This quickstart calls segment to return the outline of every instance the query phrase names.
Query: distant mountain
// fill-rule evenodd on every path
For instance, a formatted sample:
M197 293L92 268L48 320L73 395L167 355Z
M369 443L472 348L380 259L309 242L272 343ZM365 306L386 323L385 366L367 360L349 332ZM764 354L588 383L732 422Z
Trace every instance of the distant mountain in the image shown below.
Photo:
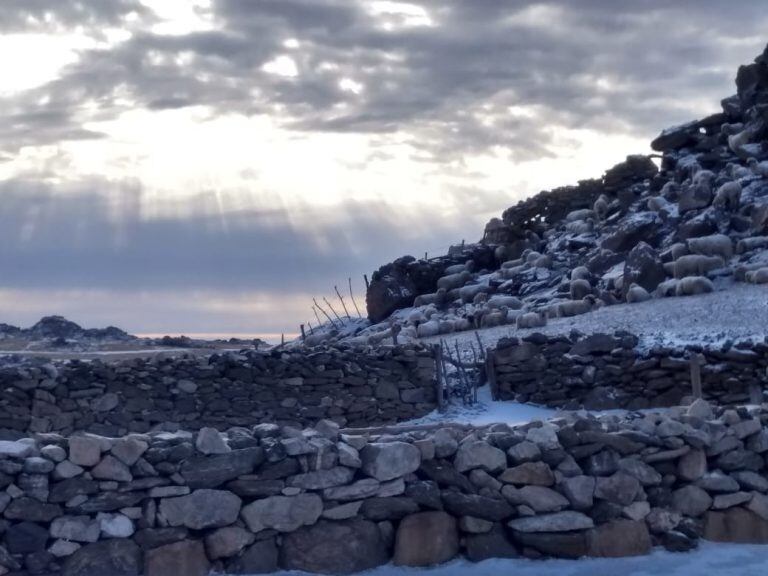
M0 323L0 334L31 340L52 339L77 340L85 339L90 340L130 340L136 338L123 330L113 326L97 329L92 328L86 329L62 316L53 315L44 317L30 328L24 329L14 326Z

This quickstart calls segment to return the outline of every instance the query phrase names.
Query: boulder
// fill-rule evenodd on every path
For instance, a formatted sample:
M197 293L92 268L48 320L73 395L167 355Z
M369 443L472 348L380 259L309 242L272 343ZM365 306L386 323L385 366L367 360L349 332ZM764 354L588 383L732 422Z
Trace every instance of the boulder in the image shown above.
M371 569L388 562L387 550L378 527L375 523L358 519L338 522L320 521L315 525L301 528L284 536L280 552L280 567L287 570L300 570L308 572L326 574L349 574Z
M395 565L416 566L428 566L445 562L456 556L459 550L459 543L458 532L455 518L442 511L431 511L414 514L403 519L397 530L393 561Z
M376 479L383 482L397 478L415 471L419 468L421 461L421 455L419 449L411 444L403 442L393 442L389 443L369 443L360 452L363 472Z
M213 560L220 558L235 556L242 550L254 542L255 538L254 534L238 526L227 526L216 530L205 537L205 546L209 558Z
M198 489L188 495L174 498L167 498L160 501L159 512L167 521L170 526L182 526L197 530L205 528L225 526L233 523L237 518L241 508L242 502L239 497L228 491L205 489Z
M278 548L274 538L258 541L247 548L243 554L231 560L227 565L226 573L230 574L242 574L247 575L272 573L278 571Z
M712 503L712 499L709 494L697 486L693 485L688 485L673 492L672 497L672 504L674 509L687 516L696 517L701 515L711 507Z
M466 535L465 540L466 556L470 561L477 562L492 558L515 558L519 556L517 549L508 539L503 526L496 524L490 531L483 533Z
M302 526L311 525L317 521L323 510L323 503L321 498L315 494L306 493L293 496L275 496L256 501L244 507L241 514L250 531L256 533L266 529L272 529L282 532L291 532Z
M641 241L631 249L627 256L623 272L623 280L622 287L623 295L625 296L630 285L634 283L640 286L650 293L654 291L660 283L664 281L667 276L661 259L657 251L646 243Z
M137 576L142 573L142 551L131 539L115 539L102 541L84 546L67 558L63 565L62 576ZM150 574L145 571L146 576L158 576L157 572ZM164 576L173 573L167 571Z
M704 538L711 541L721 542L757 544L768 544L768 522L753 512L740 507L736 507L723 511L710 511L706 513L704 520Z
M146 553L144 572L144 576L167 576L171 575L188 576L209 576L210 566L202 541L185 540L152 549Z

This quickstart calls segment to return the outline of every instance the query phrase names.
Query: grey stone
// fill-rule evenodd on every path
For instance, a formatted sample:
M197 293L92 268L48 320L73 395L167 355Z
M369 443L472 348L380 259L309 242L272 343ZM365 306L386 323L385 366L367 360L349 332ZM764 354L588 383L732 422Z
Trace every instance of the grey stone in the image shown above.
M709 511L705 516L703 537L708 540L718 542L725 542L745 544L768 544L768 522L753 512L739 507L735 507L724 511Z
M420 451L415 446L402 442L392 442L390 443L372 443L365 446L360 453L362 462L362 470L370 476L380 481L388 481L415 471L419 468L421 460Z
M107 455L90 471L94 478L102 480L112 480L120 482L130 482L133 478L129 468L119 460L111 455Z
M388 554L379 529L375 523L363 520L351 520L336 522L321 520L315 525L299 529L284 536L280 552L280 567L287 570L300 570L313 573L330 574L349 574L371 569L384 564L388 561Z
M227 574L246 574L248 575L272 573L278 571L278 549L274 537L256 542L247 548L243 554L230 561L227 565Z
M210 566L202 541L185 540L149 550L146 554L144 572L144 576L167 576L171 575L196 576L209 576Z
M715 510L723 510L749 502L752 498L752 494L745 492L735 492L733 493L716 495L713 500L712 509Z
M469 515L496 522L504 520L512 516L513 510L509 503L505 499L499 498L493 498L472 494L464 494L447 491L443 493L443 504L446 510L454 515L459 517Z
M593 499L596 481L594 477L581 475L570 478L565 478L561 484L561 489L570 502L572 507L576 510L587 510L591 508L593 504Z
M50 534L52 538L56 538L78 542L91 543L95 542L99 539L100 531L99 523L88 516L62 516L53 520L50 529Z
M515 467L506 469L498 478L500 481L511 484L516 484L546 486L550 486L554 485L554 475L548 465L543 462L528 462Z
M63 576L102 576L106 575L113 576L137 576L142 573L142 551L131 539L115 539L95 543L84 546L68 557L64 563L62 572Z
M357 516L364 501L356 501L345 503L331 508L327 508L322 512L322 517L329 520L342 520L352 518Z
M108 393L98 398L91 403L91 407L94 411L99 412L108 412L116 408L119 404L119 397L114 393Z
M73 463L79 466L92 467L99 463L101 459L101 442L97 438L81 436L78 436L69 438L69 460Z
M458 443L451 430L443 428L436 431L433 436L432 439L435 445L435 458L447 458L453 456L456 452L458 448Z
M26 474L48 474L56 467L52 461L41 457L29 457L24 462L23 469Z
M240 513L242 502L238 496L227 491L207 489L198 489L188 495L174 498L167 498L160 501L159 512L167 521L170 526L182 526L197 530L205 528L225 526L234 522Z
M224 454L230 452L231 449L217 429L208 427L202 427L197 434L195 442L196 449L203 454Z
M624 458L619 461L618 466L619 470L636 478L643 486L655 486L661 484L662 480L661 474L652 467L644 462L635 458Z
M713 471L705 474L696 481L695 484L706 491L716 493L731 492L735 492L739 490L739 483L733 478L718 471Z
M181 464L180 473L191 489L200 488L213 488L221 485L240 476L252 473L255 467L264 461L264 450L260 447L234 450L226 454L196 457L185 461Z
M60 446L51 444L49 445L43 446L40 450L41 455L46 458L56 463L63 462L66 458L66 451Z
M339 442L337 445L339 464L351 468L360 468L362 464L358 450L345 443Z
M538 486L524 486L518 490L511 487L507 486L504 492L504 496L512 505L523 505L527 506L538 513L547 512L557 512L569 506L569 500L559 493L549 488Z
M145 442L136 438L126 437L117 440L111 449L111 454L127 466L133 466L146 451L149 445Z
M57 558L63 558L71 555L79 549L81 548L81 544L74 542L60 539L56 541L48 547L47 551Z
M514 519L508 522L508 525L512 530L529 533L534 532L538 533L547 532L565 532L592 528L594 524L591 518L579 512L571 511L565 511L556 513Z
M677 474L682 480L690 482L697 480L703 476L707 471L707 458L703 451L697 450L692 450L680 458L677 467Z
M65 460L56 464L53 475L55 479L63 480L64 479L73 478L80 475L84 472L83 468L74 464L68 460Z
M22 441L12 441L0 440L0 457L7 458L23 459L32 455L34 451L33 445Z
M363 503L361 509L362 514L365 518L373 521L398 520L410 514L418 512L419 508L417 503L409 498L405 497L389 497L381 498L377 497L366 499Z
M341 466L337 466L328 470L319 470L297 475L288 479L286 483L288 487L296 487L308 490L318 490L347 485L351 480L355 473L353 469Z
M377 495L381 486L380 482L372 478L366 478L348 485L325 489L322 496L327 500L337 500L342 501L362 499L372 497Z
M494 523L488 520L471 516L462 516L459 522L459 526L462 532L474 534L480 534L489 532L494 527Z
M135 530L132 520L123 514L115 513L102 513L97 514L97 519L101 532L102 538L129 538L134 534Z
M650 535L645 522L620 519L603 524L594 529L588 537L589 547L588 556L614 558L644 555L650 553L652 545Z
M596 479L595 492L595 497L604 500L623 506L631 504L640 490L640 485L637 479L623 472L618 472L608 477L599 477Z
M537 444L529 441L523 441L511 447L506 451L511 461L515 464L520 464L533 461L540 460L542 455L541 450Z
M58 504L40 502L39 500L25 496L13 499L4 512L5 517L12 520L20 520L45 523L51 521L62 514L61 508Z
M486 471L492 473L498 472L506 468L507 460L505 453L501 450L492 446L484 441L472 441L462 443L459 447L454 461L454 465L457 470L463 473L478 468Z
M231 557L237 555L242 550L253 543L255 539L255 535L247 530L238 526L226 526L218 529L205 537L205 545L208 557L212 560Z
M292 497L282 496L275 496L253 502L243 508L241 514L248 527L252 532L257 533L266 529L272 529L282 532L291 532L302 526L314 524L322 514L323 506L321 498L314 494L300 494Z
M712 506L712 498L702 489L694 485L689 485L674 491L672 495L672 500L673 508L678 511L687 516L696 517L701 515Z

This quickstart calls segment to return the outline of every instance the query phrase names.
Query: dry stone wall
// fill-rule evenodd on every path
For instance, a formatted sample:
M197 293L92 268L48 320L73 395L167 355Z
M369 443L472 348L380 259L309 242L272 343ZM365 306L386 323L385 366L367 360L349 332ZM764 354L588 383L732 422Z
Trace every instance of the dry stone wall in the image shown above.
M26 432L59 432L88 431L111 436L147 431L159 425L169 425L191 430L210 425L220 429L262 421L308 425L327 418L349 426L391 423L424 415L436 407L435 366L430 351L421 347L380 347L373 351L328 348L313 351L227 354L204 358L192 357L157 359L137 359L115 363L75 361L33 366L17 366L0 369L0 427L10 439Z
M569 409L581 407L592 409L625 408L636 409L677 405L692 392L690 357L701 354L704 360L701 370L702 390L705 398L724 405L749 403L751 392L768 387L768 342L763 342L714 347L691 346L678 348L657 347L649 350L639 350L637 337L627 333L587 335L551 336L536 333L521 339L513 338L501 340L495 352L496 379L500 398Z
M48 433L15 441L0 441L0 574L32 574L149 576L266 573L285 568L325 574L348 574L388 563L424 567L464 555L474 562L493 557L614 557L647 554L655 544L678 552L692 549L702 537L713 541L768 543L768 406L724 410L699 400L686 409L626 418L573 416L512 428L501 424L479 429L451 427L386 435L348 433L326 420L307 430L270 424L233 428L223 434L209 427L193 432L135 434L116 439L86 434L68 437Z

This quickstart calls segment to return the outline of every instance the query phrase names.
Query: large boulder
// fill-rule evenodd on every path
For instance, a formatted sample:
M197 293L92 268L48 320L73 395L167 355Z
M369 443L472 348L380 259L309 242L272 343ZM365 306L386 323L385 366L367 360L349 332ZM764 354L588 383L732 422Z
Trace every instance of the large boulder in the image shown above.
M421 455L419 450L416 446L403 442L392 442L388 443L372 443L365 446L360 453L363 472L381 482L395 479L415 471L419 468L421 461Z
M409 566L428 566L445 562L456 556L459 550L459 542L457 526L455 518L442 511L431 511L414 514L403 519L398 528L395 545L393 564Z
M599 526L590 532L588 539L589 543L589 555L599 557L620 557L644 555L650 552L652 545L647 525L644 521L622 520L615 520Z
M384 564L388 561L388 553L379 528L374 522L356 519L339 522L331 522L322 520L313 526L302 528L284 536L280 552L280 567L287 570L300 570L308 572L326 574L349 574L371 569Z
M248 527L252 532L257 533L266 529L271 529L283 532L291 532L302 526L315 524L323 510L323 501L318 495L306 493L295 496L275 496L255 501L243 508L241 514Z
M242 505L242 500L234 494L228 491L205 489L199 489L188 495L174 498L167 498L160 501L159 512L167 521L170 526L183 526L197 530L206 528L226 526L236 521Z
M145 562L144 576L168 576L172 575L187 576L208 576L210 569L210 564L206 556L204 547L201 541L185 540L150 550L146 553Z
M708 540L719 542L763 544L768 544L768 521L762 518L753 512L739 507L734 507L722 512L710 511L705 515L704 530L703 537Z
M115 539L102 541L84 546L68 557L63 566L62 576L138 576L142 571L142 551L131 539Z
M629 251L642 240L646 242L652 246L658 243L661 221L657 214L652 212L641 212L636 214L633 218L624 220L617 226L615 230L606 236L601 243L601 247L605 249L620 253Z
M623 274L623 282L622 287L624 297L632 283L636 283L649 292L654 291L660 283L666 279L666 272L664 268L663 263L657 251L646 243L641 241L634 247L630 251L626 259Z

